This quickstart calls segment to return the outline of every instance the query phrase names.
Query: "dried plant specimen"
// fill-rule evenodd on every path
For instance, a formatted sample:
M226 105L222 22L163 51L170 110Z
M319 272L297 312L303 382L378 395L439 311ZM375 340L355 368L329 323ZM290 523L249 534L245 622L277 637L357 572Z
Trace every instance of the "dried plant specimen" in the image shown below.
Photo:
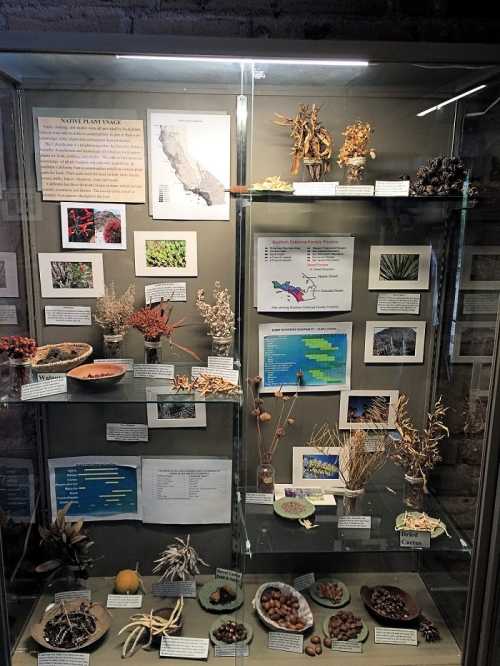
M130 632L125 641L122 650L122 658L126 658L132 656L142 641L146 641L142 648L146 650L150 648L154 639L170 635L180 629L182 625L181 618L184 605L183 596L177 600L175 607L168 619L164 618L159 615L154 615L153 610L148 614L137 614L130 617L131 622L124 626L118 633L118 636L129 629Z
M105 296L96 299L96 306L94 316L95 321L102 329L104 334L111 335L123 335L130 326L129 320L133 313L135 293L135 287L132 283L123 294L119 295L116 294L114 283L105 287Z
M374 131L369 123L360 121L347 126L342 134L345 137L344 142L340 150L337 162L339 166L348 168L347 179L349 183L356 183L361 180L365 168L364 164L368 156L375 160L376 155L375 150L369 146L370 138Z
M206 567L210 566L199 555L195 548L190 545L190 535L187 536L185 541L178 537L174 538L176 543L171 544L161 553L159 558L155 561L155 565L153 569L154 574L162 572L160 581L171 580L185 580L189 577L200 573L199 564Z
M212 292L214 301L213 306L205 301L205 292L202 288L197 291L196 307L208 328L208 335L214 337L231 337L235 329L235 316L231 306L231 296L228 288L223 288L220 282L216 281Z
M0 352L6 352L9 358L21 360L26 360L30 358L35 354L37 347L36 341L32 338L20 336L5 336L0 339Z

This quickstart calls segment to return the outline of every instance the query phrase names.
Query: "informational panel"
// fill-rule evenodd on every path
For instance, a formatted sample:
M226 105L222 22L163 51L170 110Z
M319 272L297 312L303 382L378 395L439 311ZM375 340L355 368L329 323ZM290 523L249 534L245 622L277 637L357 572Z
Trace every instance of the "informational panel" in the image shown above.
M34 473L32 461L28 459L12 458L0 458L0 511L10 519L22 522L29 521L33 512L34 504Z

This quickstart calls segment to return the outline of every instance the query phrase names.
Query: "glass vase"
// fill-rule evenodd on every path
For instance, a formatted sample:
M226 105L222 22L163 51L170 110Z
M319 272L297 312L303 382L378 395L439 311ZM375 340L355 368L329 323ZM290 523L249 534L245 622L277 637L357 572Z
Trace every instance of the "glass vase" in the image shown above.
M9 385L8 394L10 398L21 398L21 389L23 385L32 383L33 379L31 361L28 359L21 359L9 358Z
M406 508L416 511L422 511L424 504L424 489L425 481L423 477L415 477L405 474L404 479L404 487L403 502Z
M124 335L122 334L111 335L105 334L103 336L103 358L110 359L123 358L122 349L123 345Z
M275 469L271 463L271 457L268 455L264 455L261 463L257 467L256 479L257 483L257 492L262 493L274 493L275 473Z
M345 180L347 185L357 185L362 183L367 159L366 157L353 157L347 159L346 164Z
M212 336L212 356L230 357L232 355L233 343L233 337L231 336L224 337L220 336Z
M365 492L364 488L355 490L345 489L343 499L343 515L348 516L361 515L361 511L362 499Z
M150 341L144 340L144 360L145 364L162 364L162 352L161 341Z

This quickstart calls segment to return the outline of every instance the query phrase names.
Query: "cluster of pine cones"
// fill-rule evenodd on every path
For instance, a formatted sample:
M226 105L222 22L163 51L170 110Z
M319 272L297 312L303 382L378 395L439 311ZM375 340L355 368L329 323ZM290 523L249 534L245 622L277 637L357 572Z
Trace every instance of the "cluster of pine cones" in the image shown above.
M410 196L446 196L461 195L464 182L467 176L467 171L463 162L459 157L437 157L428 161L427 164L418 168L416 174L416 178L410 182ZM476 187L469 187L469 196L474 196L478 193Z

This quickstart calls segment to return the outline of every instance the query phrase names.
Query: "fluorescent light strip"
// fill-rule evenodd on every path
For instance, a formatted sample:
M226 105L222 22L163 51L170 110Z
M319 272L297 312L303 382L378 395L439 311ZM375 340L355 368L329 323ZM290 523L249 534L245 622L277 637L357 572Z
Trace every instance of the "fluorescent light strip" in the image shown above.
M369 65L369 61L359 60L325 60L317 59L313 60L305 59L264 59L238 58L230 57L226 58L222 57L182 56L164 56L132 55L116 55L116 59L133 60L148 60L171 61L177 62L181 61L192 62L226 63L233 64L265 64L298 65L332 66L355 67L365 67Z
M422 117L434 111L438 110L451 103L481 90L485 88L487 84L483 84L479 86L463 93L447 100L439 104L425 110L417 114L418 117Z

